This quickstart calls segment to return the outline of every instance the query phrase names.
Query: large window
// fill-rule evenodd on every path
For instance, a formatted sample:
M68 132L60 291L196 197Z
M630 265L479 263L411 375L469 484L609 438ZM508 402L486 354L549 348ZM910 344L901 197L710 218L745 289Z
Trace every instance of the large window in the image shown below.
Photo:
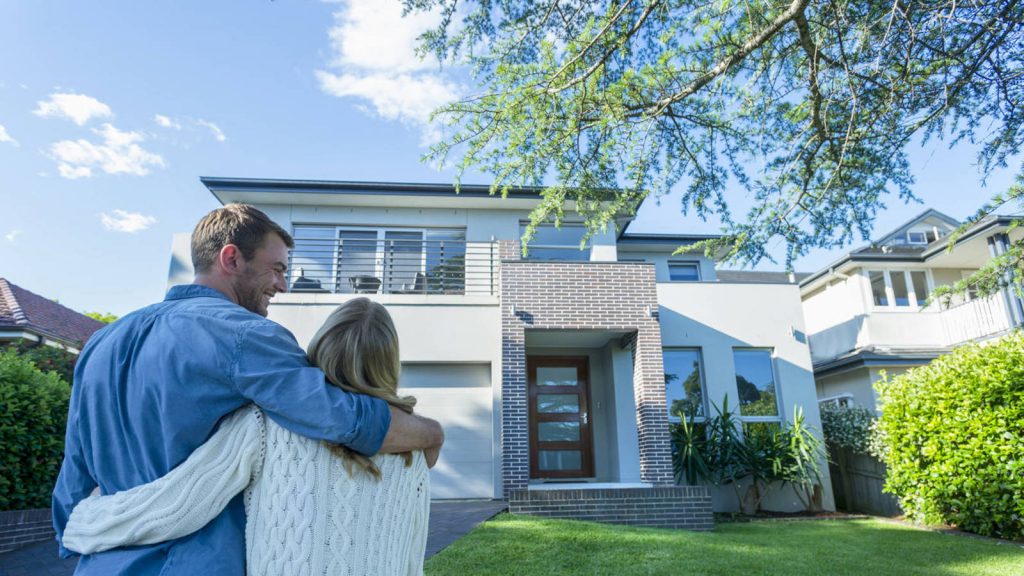
M779 402L778 387L774 373L771 349L733 349L740 417L746 433L753 433L779 427L781 421Z
M327 226L295 226L294 231L295 245L291 257L291 290L298 292L373 293L459 293L465 289L465 231L460 229L367 228Z
M581 251L580 247L586 230L582 225L562 224L559 229L551 225L542 225L537 227L535 236L528 246L528 259L537 260L557 260L590 261L590 247L588 243ZM525 231L526 224L522 223L520 227L520 235Z
M874 306L881 307L909 309L913 307L923 307L927 301L930 292L928 279L926 271L920 270L875 270L868 272Z
M663 351L664 372L666 391L666 397L670 420L678 422L680 413L687 417L702 420L706 415L704 385L702 376L700 350L696 349L667 349Z

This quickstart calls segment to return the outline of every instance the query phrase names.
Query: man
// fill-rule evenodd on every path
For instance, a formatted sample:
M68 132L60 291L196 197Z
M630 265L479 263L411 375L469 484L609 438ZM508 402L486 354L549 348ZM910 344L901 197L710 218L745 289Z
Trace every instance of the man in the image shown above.
M64 460L53 494L53 517L59 543L72 508L96 488L106 495L162 477L208 438L222 417L253 402L278 424L299 434L340 444L366 455L424 449L432 466L444 437L438 423L390 408L383 400L348 393L326 383L321 370L310 366L292 334L266 317L270 298L286 289L287 255L293 244L291 236L255 207L230 204L205 216L192 234L192 260L197 274L192 285L172 287L164 302L136 311L95 334L81 353L76 369L69 413ZM245 576L244 509L240 495L206 527L184 538L156 545L125 548L81 557L76 574L130 575L205 574ZM74 554L60 545L62 558Z

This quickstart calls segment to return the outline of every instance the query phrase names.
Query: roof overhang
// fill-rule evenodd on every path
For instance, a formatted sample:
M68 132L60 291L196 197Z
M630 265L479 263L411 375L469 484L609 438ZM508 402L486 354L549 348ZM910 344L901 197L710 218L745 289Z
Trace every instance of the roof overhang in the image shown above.
M263 179L200 177L201 181L221 204L246 203L260 205L293 205L361 207L391 207L469 209L480 209L530 211L541 203L543 187L523 187L509 188L505 197L498 193L492 194L489 185L462 184L457 188L451 184ZM576 201L567 200L564 207L567 211L576 212ZM632 215L621 215L620 225L632 219ZM606 194L613 195L617 191L609 190Z
M945 349L907 350L884 352L862 349L813 366L814 377L822 377L837 374L860 368L907 367L926 365L938 357L950 351Z

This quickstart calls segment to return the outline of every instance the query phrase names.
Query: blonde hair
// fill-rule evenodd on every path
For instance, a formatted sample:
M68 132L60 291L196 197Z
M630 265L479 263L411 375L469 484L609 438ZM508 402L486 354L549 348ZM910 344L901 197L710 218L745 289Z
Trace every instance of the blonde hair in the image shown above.
M377 397L406 412L412 413L416 400L413 396L398 396L397 391L401 367L397 332L389 314L383 305L362 297L348 301L333 312L313 337L307 349L308 360L321 368L331 383L347 391ZM345 460L346 468L351 476L356 468L366 472L378 480L381 473L371 459L344 446L328 443L332 452ZM407 466L411 465L412 453L403 453Z

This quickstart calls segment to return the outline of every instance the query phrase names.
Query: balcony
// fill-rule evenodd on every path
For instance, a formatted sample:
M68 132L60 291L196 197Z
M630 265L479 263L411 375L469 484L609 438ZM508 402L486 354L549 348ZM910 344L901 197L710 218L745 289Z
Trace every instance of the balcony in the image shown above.
M426 240L420 238L403 238L395 233L394 237L345 237L339 238L295 237L295 246L289 258L289 291L293 293L360 294L462 295L494 296L497 291L497 247L495 242L468 242L460 240Z
M1012 327L1012 322L1007 313L1006 307L1000 294L994 294L984 298L976 298L951 307L941 312L942 323L947 345L953 345L994 336L1008 330Z

